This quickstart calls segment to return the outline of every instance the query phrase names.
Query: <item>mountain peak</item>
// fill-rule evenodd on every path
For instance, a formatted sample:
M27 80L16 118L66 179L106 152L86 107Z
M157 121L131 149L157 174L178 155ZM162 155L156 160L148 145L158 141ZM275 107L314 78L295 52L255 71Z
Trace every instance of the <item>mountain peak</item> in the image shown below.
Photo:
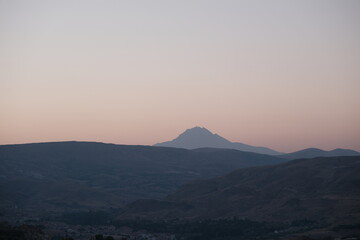
M206 131L211 132L209 130L204 127L196 126L195 127L187 129L186 131Z
M207 129L203 127L195 126L197 127L195 127L188 129L178 136L191 135L215 135Z
M259 153L275 155L279 153L270 149L262 147L256 147L248 145L241 143L234 143L218 135L213 133L207 129L203 127L197 126L186 130L182 133L176 138L171 141L155 144L155 146L170 147L183 148L187 149L206 148L216 148L235 149L239 150Z
M218 144L223 144L230 143L229 141L216 134L214 134L210 131L207 128L197 126L186 130L182 133L176 138L172 141L178 144L183 145L184 148L190 148L213 147L217 147ZM192 146L194 147L186 147L187 145Z

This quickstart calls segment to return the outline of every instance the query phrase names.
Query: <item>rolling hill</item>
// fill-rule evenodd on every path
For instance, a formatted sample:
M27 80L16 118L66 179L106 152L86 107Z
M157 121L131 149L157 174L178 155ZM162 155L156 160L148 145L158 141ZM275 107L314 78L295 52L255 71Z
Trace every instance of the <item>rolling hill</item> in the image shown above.
M90 142L56 142L52 143L23 144L19 145L0 145L0 209L8 211L18 209L25 209L33 212L50 211L60 211L76 209L89 209L120 208L124 204L139 198L147 198L160 199L173 192L182 184L195 180L219 176L239 168L253 166L275 164L288 161L277 157L233 150L217 149L201 149L191 150L162 147L119 145Z
M360 153L353 150L347 149L342 149L340 148L329 151L321 150L323 149L313 148L308 148L302 150L291 153L290 153L279 156L282 157L289 159L311 158L320 157L327 157L346 156L359 156L360 154Z
M130 219L136 217L154 219L171 219L175 218L186 219L208 219L231 218L235 216L241 219L249 219L257 221L286 222L306 219L324 224L358 224L360 220L360 157L331 157L326 158L300 159L277 165L240 169L224 176L214 178L207 180L199 180L186 184L174 193L169 195L165 201L149 200L140 200L130 204L119 218Z

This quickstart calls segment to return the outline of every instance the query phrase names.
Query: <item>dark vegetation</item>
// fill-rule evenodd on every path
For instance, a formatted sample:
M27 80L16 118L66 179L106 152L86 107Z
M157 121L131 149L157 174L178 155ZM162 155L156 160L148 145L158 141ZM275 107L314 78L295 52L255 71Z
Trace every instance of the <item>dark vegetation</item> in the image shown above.
M108 225L112 223L115 216L116 216L117 212L115 211L75 211L77 212L72 212L64 213L59 217L55 220L59 220L71 225L88 225L93 226L104 225Z
M0 222L0 240L45 240L45 236L44 233L40 227L28 225L12 226L4 222Z
M286 223L276 222L278 223L263 222L259 222L246 219L240 219L236 217L224 219L183 220L179 219L163 220L136 219L130 220L118 220L115 212L97 212L89 211L87 212L76 212L64 214L61 219L68 224L81 225L113 225L117 227L129 227L136 231L146 230L151 233L166 233L173 234L179 239L226 239L260 239L276 239L286 235L310 230L320 226L318 222L307 220L299 220Z
M255 222L250 220L230 219L221 219L215 220L207 219L209 220L193 221L181 221L177 220L169 221L153 221L147 220L125 221L119 221L114 223L118 226L128 226L134 229L138 229L139 230L144 229L150 232L162 232L175 234L180 239L229 239L233 238L240 239L250 239L270 234L271 236L275 229L277 228L266 223Z
M95 226L108 225L112 225L118 228L125 227L129 227L135 231L141 231L145 230L151 233L161 233L174 234L179 239L260 239L277 239L290 234L295 234L317 228L327 226L322 223L305 219L288 222L273 222L255 221L247 219L242 219L237 217L214 219L194 219L190 220L180 219L170 219L166 220L158 219L118 219L119 212L115 211L85 211L83 212L73 212L62 215L58 220L74 225L91 225Z

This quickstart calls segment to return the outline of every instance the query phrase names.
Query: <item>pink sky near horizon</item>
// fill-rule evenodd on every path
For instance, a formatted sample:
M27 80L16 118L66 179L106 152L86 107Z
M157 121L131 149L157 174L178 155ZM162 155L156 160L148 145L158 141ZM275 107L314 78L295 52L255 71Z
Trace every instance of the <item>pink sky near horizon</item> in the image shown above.
M173 139L188 128L200 125L232 141L258 146L266 146L282 152L289 152L311 147L329 150L336 148L350 148L360 152L360 2L349 0L292 1L280 0L270 1L167 1L163 0L147 1L91 1L0 0L0 144L77 140L82 141L96 141L112 143L149 145Z

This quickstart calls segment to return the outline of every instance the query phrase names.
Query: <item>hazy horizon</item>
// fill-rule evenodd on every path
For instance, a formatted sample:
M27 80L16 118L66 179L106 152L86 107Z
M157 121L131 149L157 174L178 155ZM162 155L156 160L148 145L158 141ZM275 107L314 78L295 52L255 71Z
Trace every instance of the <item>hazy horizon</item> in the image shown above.
M149 145L173 139L187 129L200 125L231 141L266 147L283 152L291 152L310 147L331 150L335 148L346 148L360 151L360 1L284 1L164 1L91 1L0 0L0 144L9 144L56 141L95 141L120 144L132 144Z

